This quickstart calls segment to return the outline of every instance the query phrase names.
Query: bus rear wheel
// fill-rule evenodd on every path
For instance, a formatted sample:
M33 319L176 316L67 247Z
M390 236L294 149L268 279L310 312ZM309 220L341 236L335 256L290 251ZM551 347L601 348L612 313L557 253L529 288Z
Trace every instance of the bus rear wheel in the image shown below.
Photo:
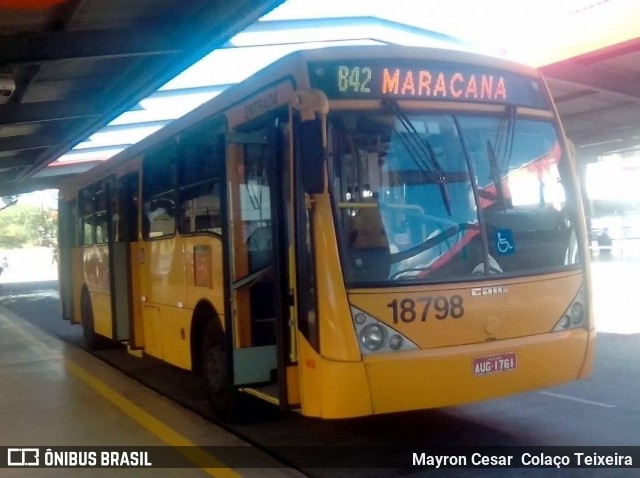
M236 415L236 398L237 392L230 383L227 353L224 334L215 320L210 320L205 327L202 351L202 372L210 405L215 415L223 421L235 421Z

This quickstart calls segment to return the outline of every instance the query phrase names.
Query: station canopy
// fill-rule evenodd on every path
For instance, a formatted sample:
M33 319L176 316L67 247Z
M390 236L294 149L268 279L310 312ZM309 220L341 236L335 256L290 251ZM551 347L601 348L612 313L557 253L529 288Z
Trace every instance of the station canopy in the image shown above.
M255 8L242 18L234 17L236 27L217 32L217 42L199 40L199 51L206 46L210 52L180 73L173 67L174 76L160 75L151 68L146 78L137 78L137 82L155 83L155 87L133 101L134 93L144 93L144 86L128 94L128 101L119 98L109 117L91 118L79 116L85 135L66 139L65 143L44 151L17 176L19 180L54 184L58 175L83 171L125 149L281 57L300 48L318 48L338 44L392 44L434 46L470 50L505 57L541 68L546 75L568 133L582 155L589 158L613 150L633 151L640 142L640 135L633 134L640 127L640 39L635 37L640 7L634 0L567 0L562 2L543 0L526 4L499 0L442 2L399 0L393 3L358 0L325 0L321 3L308 0L261 1L261 8ZM6 128L31 128L31 123L3 126L3 111L0 105L0 170L9 156L2 145ZM130 5L158 3L150 0L132 2L122 0L108 4L125 9ZM194 46L180 63L183 68L198 55ZM146 32L151 45L160 50L154 30ZM89 103L109 100L98 94L85 98ZM39 64L39 80L46 79L47 64ZM227 7L229 16L234 10L230 6L239 2L213 2ZM75 4L91 4L98 0L76 0ZM57 61L56 76L64 74ZM35 99L22 97L22 104ZM268 13L258 19L260 11ZM0 47L0 68L2 64L2 51ZM159 5L173 2L164 0Z

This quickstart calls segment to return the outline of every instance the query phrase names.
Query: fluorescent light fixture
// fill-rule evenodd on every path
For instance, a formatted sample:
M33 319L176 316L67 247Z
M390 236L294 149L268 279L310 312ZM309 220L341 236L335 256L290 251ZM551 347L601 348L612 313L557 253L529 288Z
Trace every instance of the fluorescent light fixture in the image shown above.
M73 150L60 157L54 164L59 163L66 163L87 161L104 160L116 155L125 149L124 145L119 147L103 148L99 148L96 150L89 150L85 151L81 149L77 150Z
M291 43L290 39L286 44L251 46L239 48L228 48L214 51L173 79L160 88L159 91L225 84L234 84L244 80L259 70L267 66L288 54L298 50L327 47L337 45L346 45L377 44L382 42L366 39L351 40L309 41L302 43ZM348 38L355 38L351 34Z
M127 111L108 124L111 126L120 125L130 125L160 120L172 120L182 116L168 108L165 110L161 109L149 110L144 109Z
M239 47L251 47L259 45L272 48L279 44L296 44L295 49L305 49L307 44L315 42L331 42L340 41L342 45L348 39L360 40L365 39L376 40L382 43L390 43L411 46L430 46L443 45L452 46L453 42L439 39L435 37L415 32L403 31L390 25L378 24L372 21L369 25L362 21L357 25L347 23L343 26L322 26L316 27L310 26L306 28L254 31L246 31L237 35L230 40L230 44Z
M177 88L188 88L204 86L214 84L231 84L240 82L258 70L274 61L282 55L272 49L263 47L254 47L245 49L223 49L214 51L164 85L160 90L169 90Z
M615 138L617 139L612 139L600 141L599 142L587 143L582 144L577 147L581 148L585 148L602 145L616 143L622 142L624 138Z
M218 95L221 92L208 92L210 93L182 94L174 96L151 96L140 101L140 106L145 109L152 118L155 115L169 116L173 119L180 117L194 109Z
M366 26L367 27L347 25L339 27L335 26L329 27L314 27L310 25L309 27L304 29L251 31L242 32L232 38L229 43L236 47L262 47L271 45L272 47L281 44L301 44L315 42L334 41L344 39L364 39L376 37L376 34L372 34L372 30L378 30L376 27ZM301 45L296 45L296 49L300 49Z
M97 132L90 136L88 140L78 145L75 149L93 148L98 147L114 145L120 145L133 144L138 142L162 128L162 125L142 127L133 125L131 128L125 128L114 130L102 130Z
M276 25L266 25L265 31L246 31L235 36L229 43L235 47L215 50L168 82L153 94L139 102L138 108L124 113L59 159L59 161L85 161L99 159L107 159L123 150L127 146L138 142L155 132L167 123L182 116L215 97L230 85L243 81L258 71L290 53L298 50L320 48L341 45L368 45L390 43L413 45L434 45L443 41L415 31L407 30L399 31L391 25L375 19L366 19L350 23L346 17L343 24L339 21L323 26L314 26L312 19L303 28L275 29Z

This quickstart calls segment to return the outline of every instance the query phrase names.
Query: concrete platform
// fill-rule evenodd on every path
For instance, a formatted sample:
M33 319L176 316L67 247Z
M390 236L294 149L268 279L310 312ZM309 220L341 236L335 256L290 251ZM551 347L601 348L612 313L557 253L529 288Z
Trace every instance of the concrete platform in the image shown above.
M294 477L303 475L280 464L230 433L127 377L86 352L46 333L3 308L0 314L0 447L94 447L98 449L117 446L138 447L167 447L159 450L180 454L192 468L0 468L0 475L6 478L39 476L46 477L114 476L157 477L255 477ZM215 455L217 446L242 450L267 464L264 468L231 468Z

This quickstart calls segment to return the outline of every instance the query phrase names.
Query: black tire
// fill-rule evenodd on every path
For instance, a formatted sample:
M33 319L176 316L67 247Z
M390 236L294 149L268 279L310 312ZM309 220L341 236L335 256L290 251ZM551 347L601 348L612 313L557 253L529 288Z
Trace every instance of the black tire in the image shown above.
M229 364L224 334L217 320L210 320L205 327L202 350L202 373L211 408L218 419L227 422L237 421L237 392L230 382L229 371Z
M98 350L104 346L104 339L95 332L93 312L90 297L86 291L82 293L81 306L81 316L84 338L87 349L92 350Z

